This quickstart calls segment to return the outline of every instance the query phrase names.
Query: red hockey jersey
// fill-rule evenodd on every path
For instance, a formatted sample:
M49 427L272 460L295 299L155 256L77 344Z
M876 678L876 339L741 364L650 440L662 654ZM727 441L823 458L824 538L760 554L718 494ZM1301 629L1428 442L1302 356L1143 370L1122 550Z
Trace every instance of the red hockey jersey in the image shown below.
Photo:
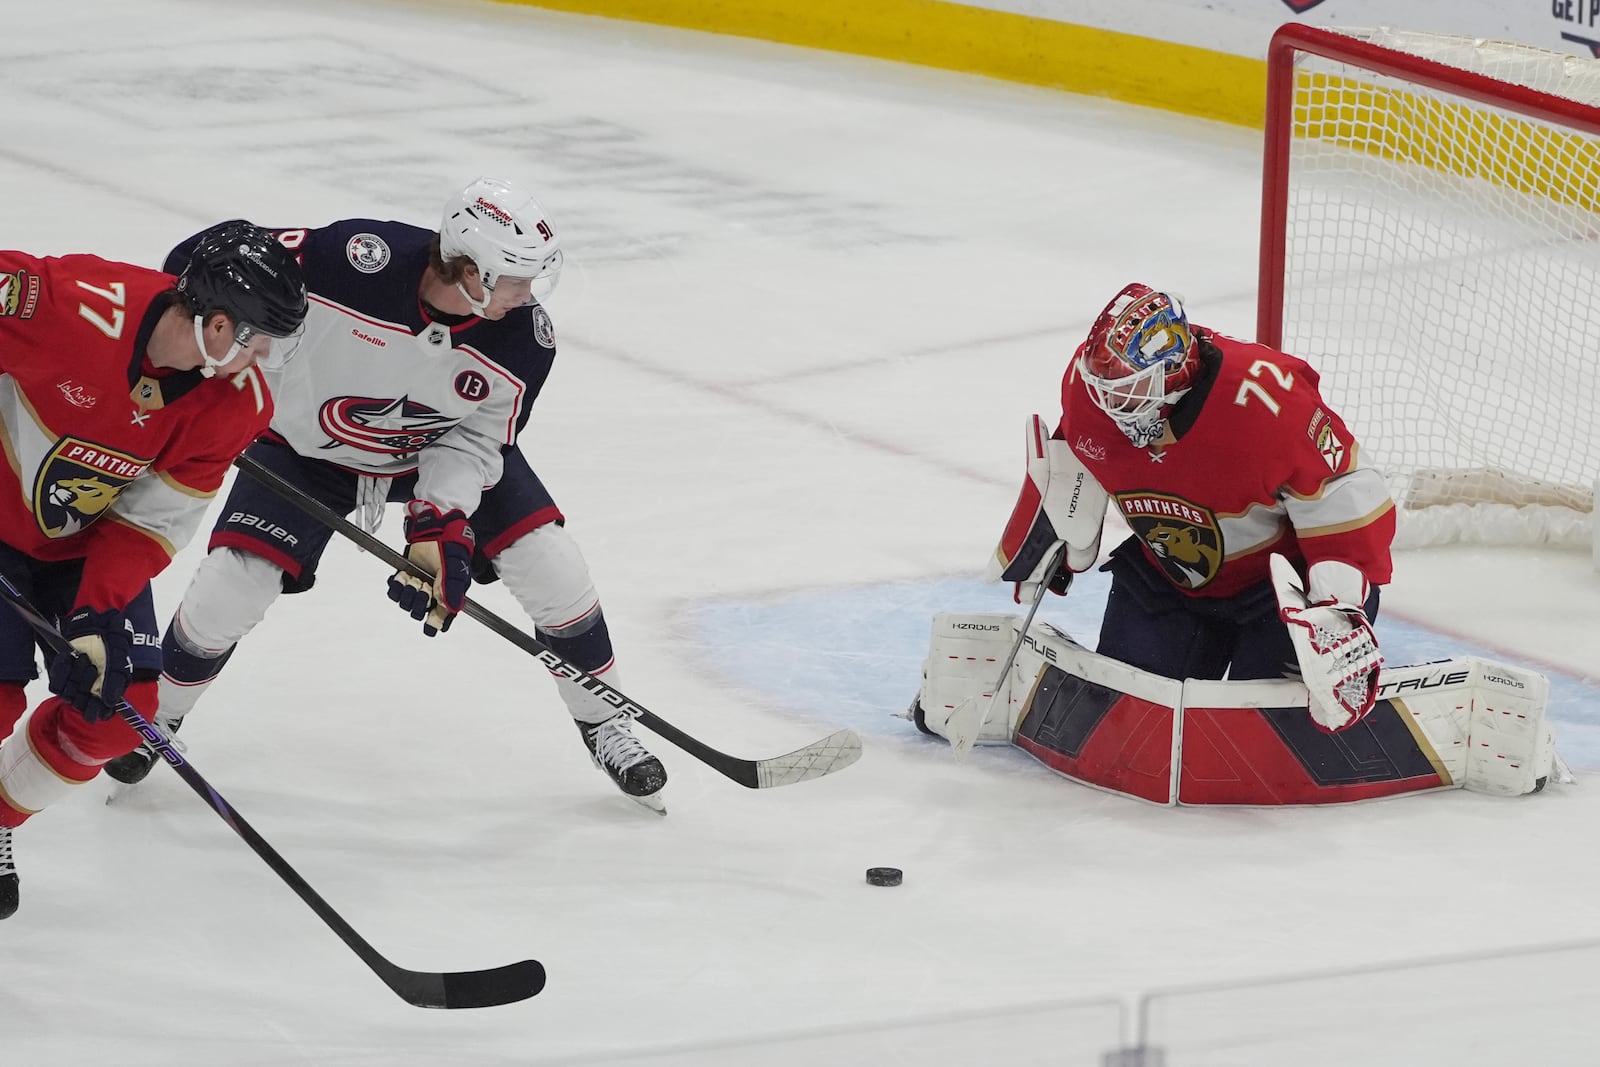
M5 463L0 466L0 541L41 560L85 559L78 604L101 609L124 607L195 532L235 457L267 426L272 411L269 393L254 368L229 380L158 369L145 360L145 346L167 303L158 297L176 284L172 275L85 255L41 259L17 251L0 251L0 432L4 433Z
M1204 331L1222 355L1220 368L1194 422L1170 446L1135 447L1091 398L1076 372L1076 354L1062 383L1063 416L1057 430L1115 502L1149 559L1179 589L1194 596L1225 597L1269 579L1268 556L1278 551L1297 563L1336 559L1357 567L1374 586L1391 579L1390 545L1396 528L1393 504L1381 473L1362 464L1358 445L1341 419L1320 397L1318 374L1302 360L1269 348Z

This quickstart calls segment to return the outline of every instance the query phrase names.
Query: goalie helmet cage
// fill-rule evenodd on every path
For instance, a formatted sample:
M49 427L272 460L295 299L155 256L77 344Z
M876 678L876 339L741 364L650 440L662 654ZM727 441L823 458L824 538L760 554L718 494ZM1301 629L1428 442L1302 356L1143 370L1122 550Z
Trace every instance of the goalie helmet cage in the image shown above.
M1351 426L1369 463L1383 472L1401 512L1396 546L1465 542L1589 546L1600 564L1600 525L1593 518L1600 450L1600 62L1510 42L1388 30L1331 30L1290 23L1276 33L1269 48L1257 339L1306 359L1323 375L1322 392Z

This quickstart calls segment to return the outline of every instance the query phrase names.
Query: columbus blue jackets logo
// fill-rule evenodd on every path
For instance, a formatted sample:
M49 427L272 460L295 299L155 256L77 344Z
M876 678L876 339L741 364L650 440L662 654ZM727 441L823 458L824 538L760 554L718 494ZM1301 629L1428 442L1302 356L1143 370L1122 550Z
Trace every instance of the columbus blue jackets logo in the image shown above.
M58 441L40 464L34 483L32 505L38 527L45 536L53 538L68 537L81 531L110 509L125 488L148 470L151 461L104 448L69 436Z
M1297 13L1303 13L1321 4L1324 0L1283 0L1287 7Z
M553 325L549 316L541 306L535 304L533 308L533 320L535 337L539 344L547 348L553 348L555 344Z
M1117 503L1130 527L1141 540L1169 579L1181 588L1195 590L1209 584L1220 570L1224 555L1220 526L1210 511L1171 495L1145 492L1117 494Z
M340 397L325 402L319 412L319 426L331 441L324 448L346 445L369 452L393 455L413 453L435 442L458 424L459 418L446 415L427 405L411 401L408 397L394 398Z
M360 233L351 238L347 246L347 255L352 266L362 273L375 273L383 269L389 262L391 255L388 245L379 237L370 233Z

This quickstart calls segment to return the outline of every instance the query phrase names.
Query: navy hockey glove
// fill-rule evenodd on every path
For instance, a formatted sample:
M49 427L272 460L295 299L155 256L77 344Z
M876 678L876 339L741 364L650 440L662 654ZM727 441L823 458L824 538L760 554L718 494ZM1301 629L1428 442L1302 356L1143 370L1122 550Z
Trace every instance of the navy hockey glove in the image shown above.
M48 666L49 689L78 709L89 722L98 722L114 717L133 674L132 654L133 630L121 612L113 610L101 612L79 607L63 624L62 631L75 650L69 655L55 655Z
M422 621L424 634L430 637L447 630L464 603L470 584L476 537L465 515L459 508L441 513L435 505L423 500L413 500L408 504L405 531L408 543L407 558L435 576L432 582L416 577L408 571L400 571L389 578L389 597L416 620Z

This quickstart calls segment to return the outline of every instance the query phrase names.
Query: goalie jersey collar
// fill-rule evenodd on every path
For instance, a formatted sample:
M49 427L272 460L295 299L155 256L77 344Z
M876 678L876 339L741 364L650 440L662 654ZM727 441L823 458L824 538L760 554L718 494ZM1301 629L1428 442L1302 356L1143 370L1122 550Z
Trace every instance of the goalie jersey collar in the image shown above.
M1174 438L1181 439L1192 427L1200 415L1210 391L1217 379L1223 359L1221 352L1202 329L1196 328L1197 345L1203 369L1194 386L1174 404L1168 417L1168 424Z

